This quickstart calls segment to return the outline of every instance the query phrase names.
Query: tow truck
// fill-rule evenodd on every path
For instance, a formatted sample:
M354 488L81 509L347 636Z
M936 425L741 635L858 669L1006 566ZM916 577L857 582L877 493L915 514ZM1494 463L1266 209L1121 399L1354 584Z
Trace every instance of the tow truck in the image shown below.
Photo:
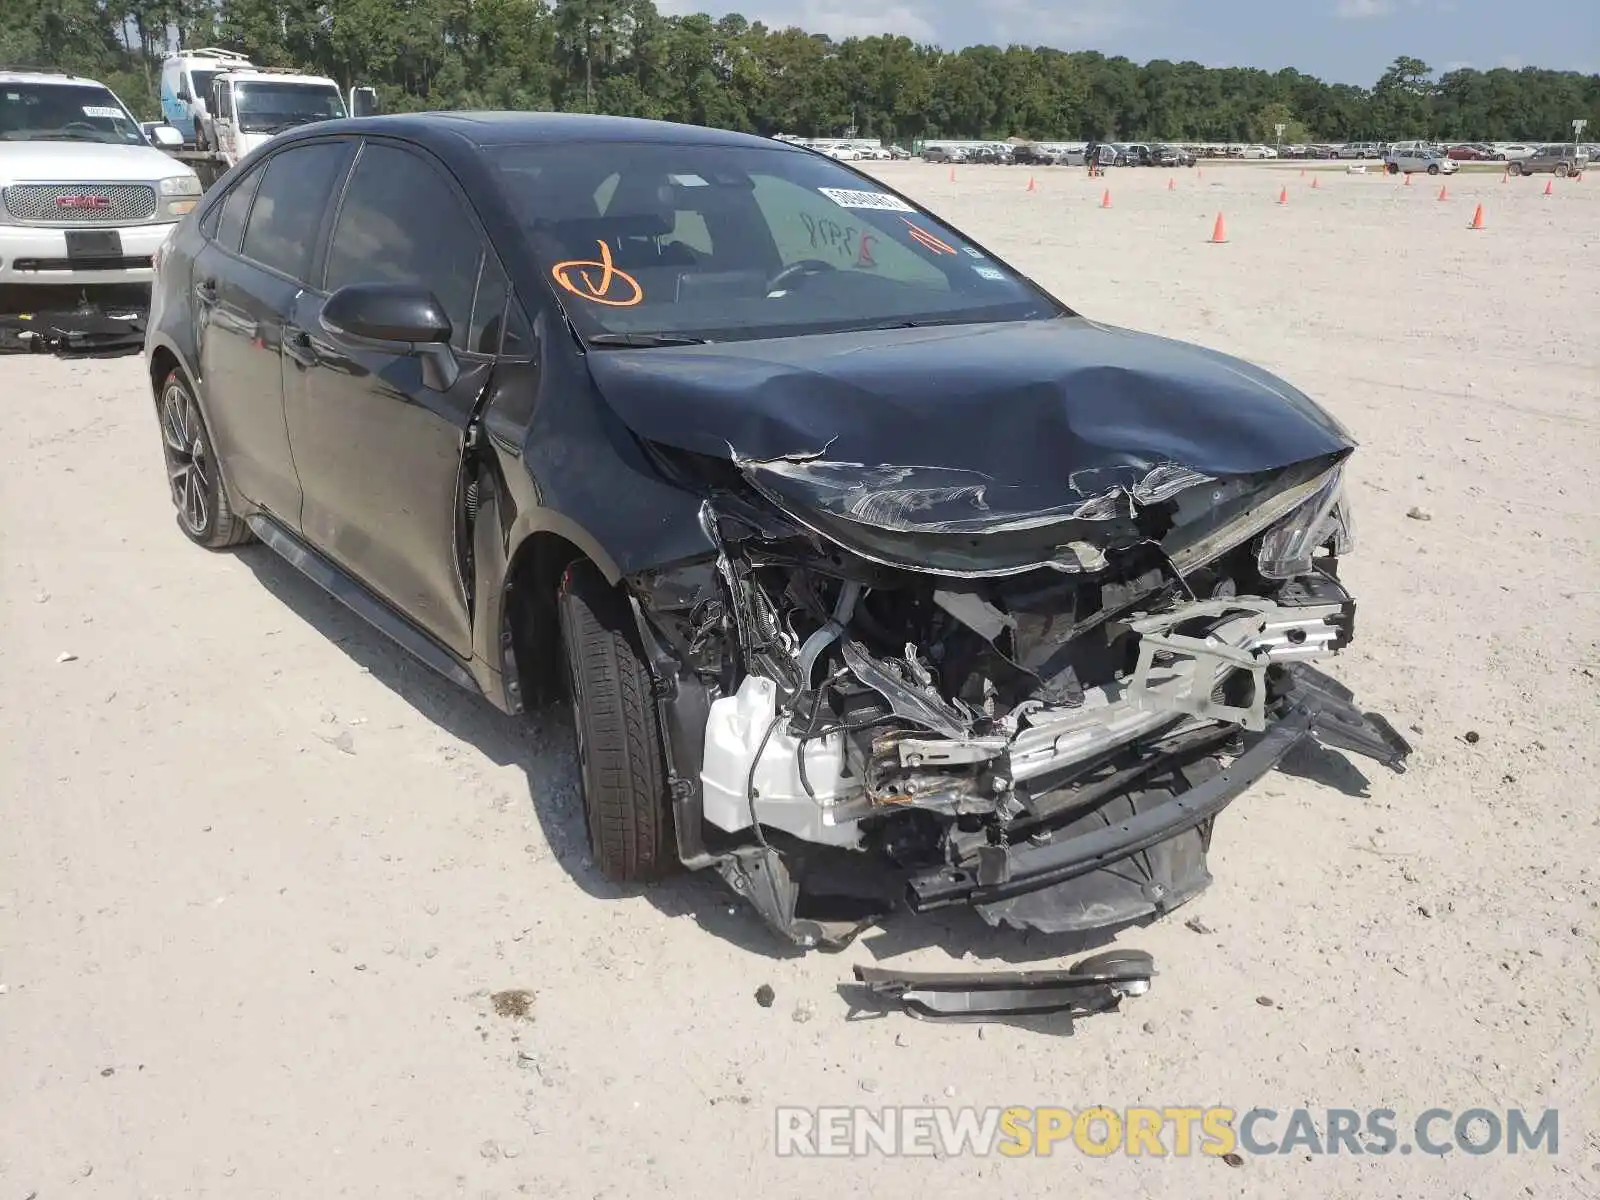
M312 75L290 68L234 66L216 72L211 81L211 93L206 105L204 148L168 148L171 156L189 165L208 189L224 173L260 145L285 130L317 121L376 114L379 110L377 90L369 86L353 86L346 95L332 78Z

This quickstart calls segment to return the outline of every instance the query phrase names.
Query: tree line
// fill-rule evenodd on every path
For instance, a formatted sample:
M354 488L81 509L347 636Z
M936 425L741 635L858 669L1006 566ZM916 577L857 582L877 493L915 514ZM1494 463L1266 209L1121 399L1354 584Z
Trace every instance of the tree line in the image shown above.
M171 43L244 51L257 65L288 66L379 89L386 111L475 108L592 111L666 119L772 134L875 137L902 142L939 137L1273 142L1282 123L1284 143L1402 139L1555 141L1570 137L1573 118L1588 118L1592 137L1600 136L1600 76L1533 68L1434 72L1417 58L1401 57L1369 88L1324 81L1293 69L1209 68L1194 62L1136 62L1088 50L978 45L952 53L896 35L833 40L795 28L774 29L736 14L663 16L649 0L319 0L0 0L0 63L50 66L91 74L112 86L141 117L156 118L160 61Z

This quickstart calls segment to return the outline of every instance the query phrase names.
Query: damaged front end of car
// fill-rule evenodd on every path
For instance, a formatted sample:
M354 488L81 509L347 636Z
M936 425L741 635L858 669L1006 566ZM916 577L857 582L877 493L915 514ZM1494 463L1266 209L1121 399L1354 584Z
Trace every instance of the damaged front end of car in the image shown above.
M1056 932L1111 927L1178 906L1210 882L1204 861L1214 816L1301 740L1311 737L1401 768L1410 748L1386 721L1354 708L1348 692L1306 664L1339 651L1352 637L1356 603L1338 579L1339 558L1353 543L1342 477L1348 449L1266 472L1223 477L1169 462L1110 467L1072 477L1067 503L1007 491L974 471L832 462L824 450L778 458L724 460L653 446L662 471L707 496L700 510L708 555L628 580L657 688L681 856L690 867L715 866L776 928L799 945L838 944L903 902L916 911L970 904L989 922Z

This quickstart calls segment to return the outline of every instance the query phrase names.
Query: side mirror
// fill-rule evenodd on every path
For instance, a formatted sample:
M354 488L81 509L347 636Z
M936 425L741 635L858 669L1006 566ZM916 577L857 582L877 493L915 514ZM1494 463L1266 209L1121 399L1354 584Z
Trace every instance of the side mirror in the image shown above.
M424 384L436 391L449 390L459 376L460 368L449 343L454 329L440 302L428 289L410 284L358 283L339 289L324 303L320 320L325 331L336 339L357 347L417 356L422 360Z
M176 98L181 101L187 102L192 100L193 96L191 91L187 84L183 83L179 83L176 90Z
M352 87L350 92L349 109L351 117L364 117L379 114L380 107L376 89L370 86Z
M182 133L174 127L168 124L156 124L149 131L149 136L156 146L162 149L179 149L184 145L184 139Z

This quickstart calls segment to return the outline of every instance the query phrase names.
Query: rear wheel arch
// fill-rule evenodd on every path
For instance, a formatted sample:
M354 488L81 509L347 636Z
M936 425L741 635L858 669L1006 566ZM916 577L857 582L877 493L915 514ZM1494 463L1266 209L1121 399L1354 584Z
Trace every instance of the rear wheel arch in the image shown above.
M163 344L158 344L151 352L148 365L153 399L159 404L162 386L172 371L177 370L184 376L185 383L193 389L193 382L175 352Z

